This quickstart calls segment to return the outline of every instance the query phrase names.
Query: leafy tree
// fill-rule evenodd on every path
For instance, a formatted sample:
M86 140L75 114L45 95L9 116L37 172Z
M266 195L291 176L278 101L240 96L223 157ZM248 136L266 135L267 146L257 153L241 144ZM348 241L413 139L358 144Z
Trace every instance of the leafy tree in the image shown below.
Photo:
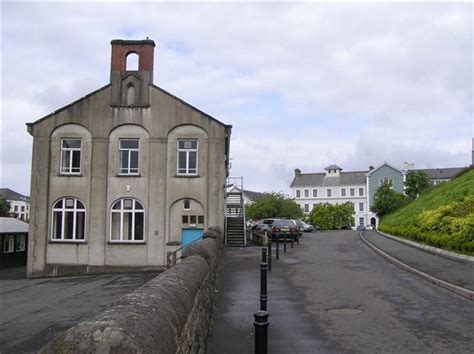
M384 215L388 214L406 204L407 201L404 195L393 190L390 182L384 182L377 190L374 196L374 202L370 209L372 212L376 213L379 217L383 217Z
M331 204L327 203L323 204L316 204L309 215L308 220L310 224L323 230L330 230L348 228L354 226L355 224L353 216L354 212L354 208L353 203L347 202L342 204Z
M405 192L408 198L412 200L418 198L421 193L425 189L430 186L430 182L426 173L422 171L409 171L405 183Z
M2 197L0 197L0 216L2 217L6 217L10 216L10 203Z
M303 215L301 208L293 199L287 197L281 193L269 193L267 196L254 202L254 203L246 207L246 217L249 221L251 219L253 220L265 218L278 217L293 219L301 218Z

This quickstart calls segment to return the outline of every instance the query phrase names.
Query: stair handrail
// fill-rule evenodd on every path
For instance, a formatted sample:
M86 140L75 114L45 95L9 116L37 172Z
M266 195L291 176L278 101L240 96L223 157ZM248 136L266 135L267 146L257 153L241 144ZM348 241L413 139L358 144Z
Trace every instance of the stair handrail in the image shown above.
M192 241L185 245L180 247L177 249L173 251L168 251L167 254L167 260L166 264L167 268L168 269L177 264L178 260L182 260L182 251L187 247L202 240L204 236L200 236L200 237ZM180 250L181 254L178 259L177 255Z

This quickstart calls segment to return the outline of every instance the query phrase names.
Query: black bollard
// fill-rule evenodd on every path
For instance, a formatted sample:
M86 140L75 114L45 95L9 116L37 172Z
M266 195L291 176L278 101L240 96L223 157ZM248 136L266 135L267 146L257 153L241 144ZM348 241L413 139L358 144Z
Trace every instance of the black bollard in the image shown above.
M280 237L276 238L276 258L278 261L279 257L279 238Z
M294 246L294 237L292 233L291 235L290 241L291 245L291 248L295 247Z
M267 250L266 248L262 248L262 261L260 267L261 271L260 294L260 310L262 310L266 311L267 309Z
M255 331L255 354L267 354L268 350L268 324L269 326L268 319L269 315L267 311L258 310L254 314L255 319L254 323Z
M297 245L299 245L299 236L300 238L299 233L296 239Z
M268 237L268 233L266 233L267 235L267 239L268 257L268 270L271 271L272 267L272 242L271 235L269 239Z
M287 251L287 236L285 233L284 238L284 253L288 252Z

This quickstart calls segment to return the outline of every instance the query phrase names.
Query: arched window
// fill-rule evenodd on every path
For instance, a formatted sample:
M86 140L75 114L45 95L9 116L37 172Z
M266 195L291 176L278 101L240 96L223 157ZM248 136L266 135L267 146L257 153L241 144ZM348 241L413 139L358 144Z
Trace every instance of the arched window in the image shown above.
M126 58L126 71L137 71L139 68L139 58L138 54L131 52L133 53L129 53Z
M84 204L78 199L71 197L66 197L58 200L54 205L52 210L53 214L52 240L61 241L85 241L85 220L86 210Z
M111 231L110 240L116 242L144 242L144 209L141 203L135 199L127 198L117 200L112 206L111 211Z

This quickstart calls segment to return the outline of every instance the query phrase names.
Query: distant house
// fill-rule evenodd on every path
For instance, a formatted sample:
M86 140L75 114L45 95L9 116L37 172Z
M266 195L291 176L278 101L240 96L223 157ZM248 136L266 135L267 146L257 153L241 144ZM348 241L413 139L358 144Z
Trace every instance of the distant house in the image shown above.
M0 267L20 265L25 265L27 261L28 224L26 223L11 217L0 217Z
M370 223L373 217L374 224L377 216L369 210L367 191L366 176L369 171L353 171L343 172L342 168L334 164L325 168L325 172L317 173L301 173L301 170L295 168L295 175L290 187L292 190L292 195L305 213L309 213L315 205L324 203L335 204L340 204L350 202L354 205L354 215L355 225L366 225Z
M10 213L16 218L25 221L29 221L30 211L30 197L21 194L15 191L8 188L0 188L0 196L2 197L10 203Z
M250 205L252 204L256 201L260 199L264 198L270 194L267 193L257 192L243 189L242 193L245 205ZM238 187L234 186L230 191L229 189L229 193L240 192L240 190Z
M432 184L436 185L442 182L447 182L454 178L458 173L464 169L464 167L457 167L453 168L443 168L421 169L414 169L414 171L418 171L425 172L427 175Z

